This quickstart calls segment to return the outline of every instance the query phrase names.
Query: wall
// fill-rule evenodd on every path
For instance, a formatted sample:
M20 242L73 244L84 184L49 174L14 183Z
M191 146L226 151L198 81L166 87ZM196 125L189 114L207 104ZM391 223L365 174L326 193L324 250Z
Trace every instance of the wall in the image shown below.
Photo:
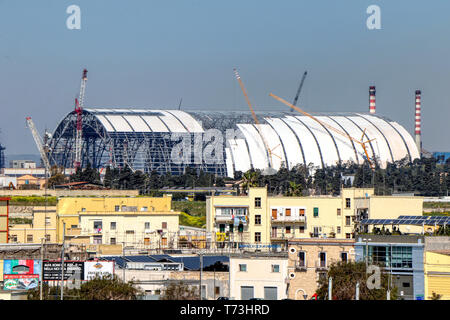
M48 206L46 211L45 207L37 206L32 208L32 224L17 224L10 227L10 236L17 236L17 243L28 243L27 238L28 235L32 235L33 239L32 243L40 243L41 239L45 239L46 233L49 237L48 242L57 242L56 235L56 207ZM45 225L45 218L47 217L49 224Z
M425 299L430 300L433 292L442 295L441 300L450 300L450 253L448 247L446 253L434 252L426 252L425 255L424 271L425 275Z
M8 241L8 227L8 217L9 213L8 200L0 200L0 243L7 243Z

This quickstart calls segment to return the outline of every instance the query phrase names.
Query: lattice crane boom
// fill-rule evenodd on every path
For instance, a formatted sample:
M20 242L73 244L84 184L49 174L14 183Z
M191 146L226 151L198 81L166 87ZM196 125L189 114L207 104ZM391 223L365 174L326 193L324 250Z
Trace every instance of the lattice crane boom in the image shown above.
M335 132L336 133L341 135L361 145L364 151L368 161L372 169L374 169L374 165L372 161L370 159L366 146L366 144L370 142L375 140L376 139L366 140L368 141L363 141L365 134L366 129L364 129L363 134L360 140L354 138L345 132L342 131L326 123L321 121L317 118L306 112L298 107L275 95L271 93L269 95L275 99L283 103L302 114L314 120L323 126Z
M76 123L76 131L75 154L75 159L74 164L75 168L81 167L81 163L82 141L82 115L84 104L84 99L87 80L87 69L84 69L81 81L79 97L78 99L75 99L75 112L77 116Z
M297 102L303 86L307 73L307 71L305 71L303 75L298 89L295 97L292 104L295 106L296 106ZM292 108L291 111L292 113Z
M42 140L31 118L32 117L26 117L26 119L27 125L31 132L43 162L45 167L47 171L47 175L51 174L50 173L50 164L47 155L48 147L47 145L43 146Z

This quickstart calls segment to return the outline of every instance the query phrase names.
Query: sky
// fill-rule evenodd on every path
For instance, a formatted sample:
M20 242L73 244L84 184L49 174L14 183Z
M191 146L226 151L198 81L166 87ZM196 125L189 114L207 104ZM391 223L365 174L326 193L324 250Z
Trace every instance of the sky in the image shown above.
M82 68L88 69L85 107L123 107L176 109L182 97L182 110L248 110L245 100L233 73L233 67L238 68L255 110L285 111L286 107L268 96L271 92L292 102L304 70L308 72L298 105L309 112L368 112L368 87L375 84L377 92L377 113L401 124L413 135L414 125L414 93L416 89L422 90L422 146L429 151L450 151L450 110L448 106L450 99L450 0L421 1L409 0L384 1L376 0L229 0L225 1L211 0L102 0L88 1L42 0L38 1L0 0L0 143L7 147L6 154L38 153L24 118L31 115L41 135L45 128L53 132L57 125L74 107L74 98L78 95ZM370 5L379 5L381 12L381 30L368 30L366 23L370 15L365 12ZM81 12L81 30L67 29L66 22L70 15L65 10L71 5L79 5Z

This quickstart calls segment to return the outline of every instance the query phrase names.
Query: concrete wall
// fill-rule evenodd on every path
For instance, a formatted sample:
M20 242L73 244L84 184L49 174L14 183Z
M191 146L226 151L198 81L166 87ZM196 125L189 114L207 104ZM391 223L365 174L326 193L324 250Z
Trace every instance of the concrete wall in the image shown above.
M47 189L47 195L52 196L60 197L97 196L135 196L139 195L139 190L57 190ZM45 190L0 190L0 197L7 196L45 196Z

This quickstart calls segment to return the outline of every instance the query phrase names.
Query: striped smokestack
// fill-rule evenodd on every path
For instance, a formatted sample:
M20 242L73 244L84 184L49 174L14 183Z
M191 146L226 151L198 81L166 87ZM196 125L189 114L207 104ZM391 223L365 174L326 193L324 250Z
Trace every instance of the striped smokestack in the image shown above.
M376 93L375 86L370 86L369 91L369 111L371 114L375 114L376 110L376 106L375 95Z
M418 147L419 154L421 154L422 147L421 136L421 91L416 89L415 94L415 138L417 149Z

